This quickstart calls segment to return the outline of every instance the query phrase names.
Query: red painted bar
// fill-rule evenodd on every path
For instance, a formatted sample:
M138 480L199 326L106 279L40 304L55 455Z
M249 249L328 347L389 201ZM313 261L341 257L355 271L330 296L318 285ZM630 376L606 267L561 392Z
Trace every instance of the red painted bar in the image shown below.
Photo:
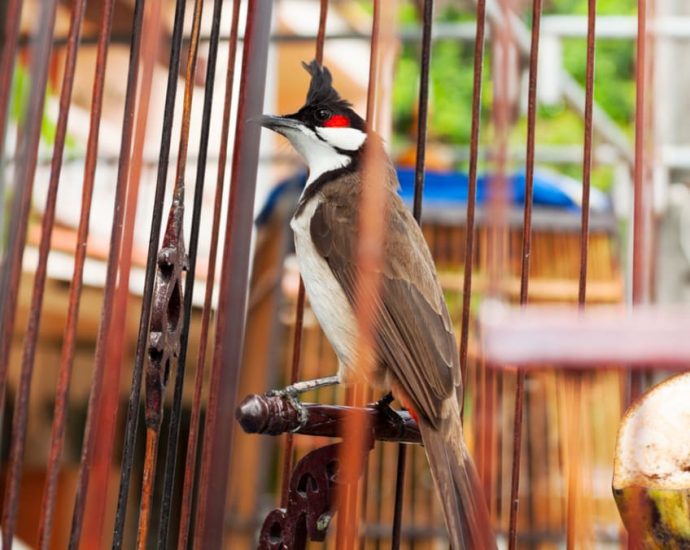
M263 106L272 5L270 0L250 0L248 6L240 91L231 175L231 182L222 266L215 344L202 457L195 546L211 550L222 545L224 529L224 516L227 485L230 474L228 464L231 457L233 421L245 328L250 238L253 227L253 212L260 133L259 124L247 121L263 113Z
M70 381L76 344L80 302L83 285L83 275L89 227L89 219L94 186L102 108L105 84L105 73L113 14L114 0L106 0L102 11L96 57L96 73L94 79L91 103L90 126L87 142L80 218L77 233L74 268L68 301L68 307L56 391L56 401L51 434L51 443L39 527L39 544L42 549L49 546L52 521L54 513L59 471L64 439ZM45 530L40 530L43 524Z
M10 226L9 246L2 275L2 310L2 340L0 344L0 412L4 409L9 354L14 326L32 194L37 163L44 104L57 8L57 0L46 0L42 5L36 30L36 41L32 53L31 73L32 83L23 135L19 139L16 157L22 159L15 172L15 189ZM19 383L14 410L9 465L4 497L2 517L2 548L11 549L15 532L28 418L28 403L34 364L34 347L24 347ZM39 311L34 311L29 321L29 337L35 341L38 328ZM42 290L36 287L31 303L37 303L42 296ZM36 276L39 287L45 277L45 260L42 272L37 272ZM47 256L48 242L43 242L43 256ZM44 229L53 221L44 219Z

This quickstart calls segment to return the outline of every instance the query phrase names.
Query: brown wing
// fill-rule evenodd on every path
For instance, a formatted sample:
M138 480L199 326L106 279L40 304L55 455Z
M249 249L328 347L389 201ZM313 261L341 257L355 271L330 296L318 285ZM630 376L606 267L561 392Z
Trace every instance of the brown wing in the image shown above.
M379 356L411 399L416 410L436 428L440 420L442 402L452 394L460 383L460 376L457 352L450 319L437 278L432 258L421 232L397 194L390 193L384 257L381 272L381 289L378 297L374 297L377 315L376 340ZM316 249L327 262L351 303L354 302L356 271L355 261L358 223L352 194L345 199L336 193L330 193L317 208L311 220L310 231Z

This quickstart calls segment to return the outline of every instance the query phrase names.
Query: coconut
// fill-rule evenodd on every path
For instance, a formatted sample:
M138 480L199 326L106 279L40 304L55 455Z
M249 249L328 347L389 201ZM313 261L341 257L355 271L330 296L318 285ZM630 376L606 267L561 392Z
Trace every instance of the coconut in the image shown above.
M690 373L672 377L648 391L632 404L626 412L620 426L616 446L613 481L613 492L620 514L632 540L649 549L690 549Z

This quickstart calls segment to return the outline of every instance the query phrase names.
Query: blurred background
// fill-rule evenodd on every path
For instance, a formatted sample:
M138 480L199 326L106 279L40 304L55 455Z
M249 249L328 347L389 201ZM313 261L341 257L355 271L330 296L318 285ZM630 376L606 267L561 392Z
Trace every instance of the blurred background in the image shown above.
M14 291L16 314L5 304L3 319L13 318L11 335L5 332L6 397L1 440L4 494L11 474L17 479L16 543L36 547L56 401L78 242L86 251L57 488L52 538L45 547L64 548L69 539L94 367L101 360L106 378L102 399L109 404L95 419L95 454L80 547L108 547L115 520L127 410L136 353L157 177L174 181L179 155L193 1L187 2L177 88L170 160L161 166L161 140L175 10L174 1L147 2L138 90L148 95L146 111L138 98L136 117L141 160L130 167L127 200L117 194L134 0L116 0L106 66L96 59L103 5L95 0L85 4L54 215L49 229L45 287L34 292L58 123L73 3L57 1L54 35L43 74L35 69L47 2L23 0L16 49L10 43L6 23L16 0L0 0L4 61L11 60L4 148L0 170L0 250L5 271L12 259L12 224L28 158L21 142L30 131L32 91L46 75L45 101L40 113L36 171L32 183L20 277ZM508 531L515 392L515 372L486 370L475 318L478 305L489 296L517 303L520 299L526 150L528 77L532 3L525 0L487 1L487 34L480 109L476 225L465 397L466 438L477 464L502 545ZM618 548L624 532L610 491L615 438L625 403L625 374L604 365L576 376L554 366L529 375L525 387L518 538L519 548ZM529 303L574 303L578 302L587 47L587 0L543 0L538 65L535 163ZM690 300L690 127L685 120L690 108L690 6L681 0L647 0L647 57L641 81L645 90L643 129L646 263L642 272L643 302L679 305ZM633 225L638 4L635 0L606 0L597 4L587 304L628 304L633 296ZM463 298L477 4L469 0L435 0L432 35L423 224L459 335ZM214 1L204 0L197 62L189 79L189 142L180 179L187 183L183 229L189 243L200 155L205 172L184 384L181 396L178 465L185 464L197 371L206 365L200 408L203 431L221 279L221 258L212 260L213 215L222 147L226 66L235 69L229 128L235 129L248 3L239 2L237 54L229 60L231 2L223 3L215 82L209 89L209 50ZM299 281L289 222L306 177L303 164L283 139L265 132L261 137L253 214L244 350L237 393L240 398L287 384L292 360ZM422 1L398 0L391 19L381 23L390 39L381 43L376 123L398 168L403 198L412 205L419 111ZM234 428L223 539L226 548L253 548L264 517L278 505L284 438L245 434ZM304 102L309 79L299 62L314 59L320 4L314 0L276 0L273 4L265 86L264 113L294 113ZM335 88L364 116L366 109L373 4L365 0L330 0L322 61L333 72ZM445 548L445 531L422 448L410 450L405 479L402 536L404 548ZM395 497L396 444L379 442L369 456L362 516L362 548L389 548ZM337 362L307 303L301 342L301 379L334 374ZM85 244L79 231L96 65L105 69L93 192ZM144 461L144 433L138 431L124 547L134 547ZM103 311L110 262L118 262L116 320L98 361L95 357ZM500 96L507 113L505 162L498 162L503 129L497 126L496 76L503 61L495 54L499 31L508 34L506 85ZM155 546L173 383L166 390L149 543ZM233 129L222 175L219 247L224 245L229 187L244 183L232 180ZM10 474L10 448L17 435L16 414L27 412L22 472ZM114 206L124 209L122 251L114 260L111 255ZM179 525L184 476L175 477L170 522ZM295 454L298 459L329 440L296 435ZM342 404L345 390L337 388L306 395L305 400ZM43 296L35 342L25 340L37 292ZM28 347L35 352L24 403L17 402ZM206 152L202 133L204 96L210 88L213 99ZM492 205L493 183L501 178L506 188L497 210ZM166 217L173 198L170 183L162 207ZM573 469L578 471L575 497L568 489ZM243 309L230 304L224 315L241 317ZM210 329L201 329L204 306L210 316ZM208 353L198 361L201 342L208 342ZM168 546L177 545L177 531L172 528ZM493 237L499 215L500 241Z

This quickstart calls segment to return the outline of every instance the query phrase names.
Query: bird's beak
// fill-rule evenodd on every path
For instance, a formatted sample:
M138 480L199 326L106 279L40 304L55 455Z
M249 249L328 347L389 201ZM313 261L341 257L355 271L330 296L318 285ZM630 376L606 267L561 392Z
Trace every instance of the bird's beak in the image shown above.
M301 126L298 121L291 118L271 115L262 115L259 120L261 125L266 128L281 133L282 130L289 129L297 129Z

